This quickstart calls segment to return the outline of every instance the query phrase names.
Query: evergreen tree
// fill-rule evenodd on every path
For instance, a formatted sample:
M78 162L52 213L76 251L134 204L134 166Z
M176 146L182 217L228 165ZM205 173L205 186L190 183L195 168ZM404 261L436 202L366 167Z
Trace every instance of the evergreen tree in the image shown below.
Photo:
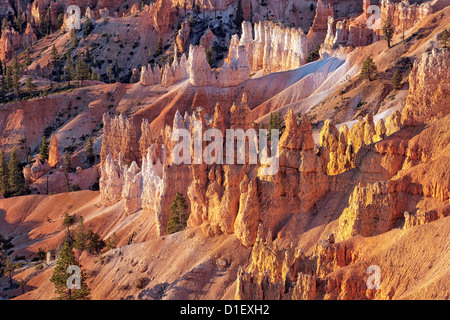
M82 251L86 249L87 241L87 234L86 230L84 226L84 218L80 215L79 221L77 227L75 231L74 240L74 248L78 249L78 250Z
M77 79L80 83L80 86L82 86L84 80L88 80L90 77L90 69L88 65L84 60L82 57L78 58L77 63L75 69L75 73L76 81Z
M64 242L60 252L60 255L55 267L53 274L50 280L55 285L56 300L90 300L90 290L86 283L87 277L84 271L81 271L80 280L80 289L68 289L68 281L71 276L67 271L70 266L78 266L71 246L67 238Z
M15 95L17 99L19 98L20 90L20 66L16 56L13 65L13 72L12 85L14 92Z
M167 233L169 234L184 230L187 224L187 221L189 217L188 209L188 205L185 198L181 193L177 192L173 201L169 208L169 219L167 227Z
M33 92L36 88L36 86L33 82L31 76L28 76L26 80L26 86L27 92L30 98L32 97Z
M402 77L398 69L394 73L391 81L393 88L397 90L401 88Z
M395 30L394 29L391 22L391 18L389 16L382 28L384 38L387 42L388 46L388 48L391 48L391 43L394 33Z
M78 45L78 40L76 32L73 30L72 29L70 37L71 47L72 49L77 47Z
M40 155L40 159L41 163L45 163L45 160L48 160L49 156L49 143L45 136L43 136L42 139L39 155Z
M159 37L157 44L155 54L154 52L154 57L159 56L163 51L163 41L161 37Z
M87 234L87 238L88 240L86 245L86 249L92 254L100 254L101 251L106 245L105 241L96 233L90 230L89 230Z
M47 27L45 17L44 15L40 15L39 22L39 33L41 37L43 37L47 35Z
M11 261L10 257L8 256L7 255L5 266L5 271L4 269L5 274L7 274L9 278L10 286L12 286L12 278L13 272L15 268L15 267Z
M112 236L109 238L108 238L106 242L106 246L108 250L116 248L118 244L118 238L116 233L114 232Z
M214 54L212 48L212 46L208 46L210 47L206 50L206 58L211 68L213 68L214 62Z
M241 34L242 30L242 24L244 20L244 14L241 0L238 1L238 2L236 11L234 21L235 26L238 31L239 35Z
M60 13L57 18L57 29L60 30L64 22L64 15L61 13Z
M270 113L269 122L268 135L268 139L271 140L271 131L272 129L276 129L281 130L282 122L282 118L280 114L278 113Z
M64 215L63 224L63 226L67 228L67 237L69 242L72 242L72 238L70 232L70 228L74 223L74 217L70 215L66 212Z
M93 148L93 141L92 137L89 137L87 141L86 147L86 151L87 159L91 164L93 164L95 160L95 156Z
M377 69L375 64L372 58L370 57L371 56L367 57L363 63L363 65L360 74L360 78L364 79L368 79L370 81L374 80L376 77Z
M25 192L25 183L23 174L21 169L19 165L19 160L15 146L11 152L9 161L8 166L9 175L8 177L9 191L12 196L19 196Z
M5 91L7 91L11 89L13 83L12 72L12 71L10 66L6 66L5 76L4 81Z
M90 18L86 18L83 25L83 33L84 37L85 37L91 33L94 28L94 27Z
M9 177L8 164L6 160L6 155L3 149L1 150L0 151L0 192L4 195L8 193L9 189Z
M440 43L442 47L442 48L447 49L447 44L449 40L450 36L450 32L447 30L445 30L441 33L440 38Z
M73 61L70 55L70 54L67 53L66 56L66 61L64 69L64 74L65 80L69 82L74 79L74 75L75 71L74 70Z
M31 64L30 49L28 48L27 47L24 53L24 67L28 67Z

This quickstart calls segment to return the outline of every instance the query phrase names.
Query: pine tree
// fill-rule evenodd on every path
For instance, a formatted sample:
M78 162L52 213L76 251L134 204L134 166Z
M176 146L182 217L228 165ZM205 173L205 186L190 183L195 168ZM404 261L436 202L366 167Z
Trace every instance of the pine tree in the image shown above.
M93 141L92 137L89 137L87 141L86 147L86 151L87 159L91 164L93 164L95 160L95 156L93 148Z
M63 226L67 228L67 238L70 243L72 238L70 232L70 228L74 223L74 217L69 215L67 212L64 214L63 225Z
M447 30L445 30L441 33L440 38L440 43L442 47L442 48L447 49L447 44L449 40L450 36L450 32Z
M15 95L17 99L19 98L20 90L20 66L16 56L13 65L13 72L12 85L14 92Z
M60 30L64 22L64 15L61 13L60 13L57 18L57 29Z
M23 174L19 165L19 160L15 146L11 152L9 161L8 166L9 175L8 177L9 191L12 196L19 196L25 192L25 182Z
M36 88L36 86L33 82L31 76L28 76L26 80L26 86L27 92L30 98L32 97L33 92Z
M60 252L60 255L55 267L53 274L50 280L55 285L56 300L90 300L90 290L86 283L87 277L84 271L81 271L80 280L80 289L68 289L68 282L70 275L67 271L70 266L79 266L76 261L72 248L67 238L64 242Z
M395 30L394 29L391 22L391 18L389 17L388 17L384 24L382 29L384 38L387 42L388 46L388 48L391 48L391 43L394 33Z
M214 62L214 54L212 48L212 46L208 46L210 47L206 50L206 57L207 61L211 68L213 68Z
M45 17L44 15L40 15L39 22L39 33L41 37L43 37L47 35L47 27Z
M5 274L8 274L9 278L10 286L12 286L12 278L13 272L15 268L15 266L13 265L9 256L7 256L5 266L5 271L4 269Z
M181 193L177 192L173 201L169 208L169 219L167 227L167 233L169 234L184 230L187 224L187 221L189 217L188 209L188 205L185 198Z
M161 37L159 37L157 44L155 54L154 52L154 57L159 56L163 51L163 41Z
M84 60L82 57L78 58L77 63L75 69L75 74L76 80L80 81L80 86L82 86L84 80L88 80L90 77L90 69L88 65Z
M363 63L363 65L360 74L360 78L364 79L368 79L370 81L374 80L376 77L377 69L375 64L372 58L370 57L371 56L367 57Z
M393 88L397 90L401 88L402 77L398 69L394 73L391 81Z
M64 76L66 81L69 82L74 79L74 75L75 71L74 70L73 61L70 55L70 54L67 53L66 56L66 61L64 69Z
M73 30L72 29L70 37L71 47L72 49L78 46L78 40L76 32Z
M78 249L78 250L82 251L86 249L87 241L87 234L86 230L84 226L84 218L80 215L79 221L77 227L75 231L74 240L74 248Z
M41 163L45 163L45 160L48 160L49 156L49 143L45 136L43 136L42 139L39 155L40 155L40 159Z
M7 91L11 89L13 82L12 75L12 71L10 66L6 66L5 76L4 81L5 91Z
M280 114L279 113L273 114L275 113L270 113L269 122L268 135L268 139L271 140L271 130L274 129L281 130L282 120L282 118Z
M3 149L1 150L0 151L0 192L4 195L8 193L9 189L9 177L8 164L6 160L6 155Z
M28 67L31 64L30 49L28 48L27 47L24 53L25 57L24 58L24 67Z
M118 238L116 233L114 232L112 236L106 240L106 246L108 250L116 248L118 243Z
M96 233L91 230L89 230L87 234L87 239L86 249L92 254L99 254L101 251L106 245L105 241Z
M242 24L244 20L244 14L241 0L238 1L238 2L236 11L234 21L235 26L238 31L239 36L240 35L242 31Z
M92 22L90 18L86 18L84 22L83 29L83 33L84 37L85 37L90 34L94 27L93 26Z

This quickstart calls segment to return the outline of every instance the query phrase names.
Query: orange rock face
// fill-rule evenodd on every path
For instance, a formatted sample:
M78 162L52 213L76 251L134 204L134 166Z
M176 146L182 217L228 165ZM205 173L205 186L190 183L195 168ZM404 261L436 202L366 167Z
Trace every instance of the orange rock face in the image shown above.
M448 64L450 59L450 54L448 50L438 50L434 49L430 52L425 52L420 60L415 62L414 66L409 78L410 87L405 107L402 112L402 124L412 126L422 124L434 118L438 118L449 113L450 109L450 73Z

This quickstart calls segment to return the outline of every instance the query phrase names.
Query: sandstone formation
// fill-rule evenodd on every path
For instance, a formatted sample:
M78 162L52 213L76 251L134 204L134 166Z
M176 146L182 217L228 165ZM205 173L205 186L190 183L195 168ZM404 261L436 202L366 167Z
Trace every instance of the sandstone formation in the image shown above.
M55 135L53 134L52 134L50 139L49 150L49 157L48 161L51 167L55 167L56 165L61 163L61 157L58 144L58 141Z
M351 247L344 244L334 244L333 234L326 240L319 240L312 254L306 256L304 252L291 243L286 249L280 249L272 240L270 231L264 239L260 228L258 232L258 236L252 250L250 264L247 272L241 267L238 272L235 299L242 300L305 300L328 299L367 299L367 288L365 282L361 279L354 279L343 281L343 275L335 272L344 267L354 264L357 258Z
M409 82L410 86L405 106L402 112L401 120L403 125L410 126L414 126L422 124L429 121L434 118L439 118L448 113L450 109L450 75L449 66L450 54L448 50L438 50L434 49L429 52L423 53L422 58L415 62L409 77Z
M271 22L266 21L255 24L254 29L254 37L252 36L253 32L252 23L244 21L242 25L243 32L238 45L232 38L229 57L230 57L233 51L239 46L243 45L246 49L249 63L252 72L262 70L266 73L294 69L306 63L306 59L308 54L306 37L301 28L284 28Z
M327 171L329 175L333 175L342 173L356 166L356 155L361 148L376 142L382 141L387 135L387 130L383 119L378 120L375 126L372 115L370 112L365 119L359 117L357 122L350 129L344 124L338 130L332 120L326 120L320 132L320 145L327 150L329 160L327 166ZM389 133L393 133L392 129Z
M12 28L7 28L3 30L0 39L0 60L7 61L11 59L13 54L19 49L28 47L32 45L37 39L37 37L33 30L30 23L28 23L24 33L20 34Z
M106 112L103 116L103 135L102 146L100 155L102 165L105 161L107 156L111 153L113 158L117 159L120 152L122 155L123 161L131 163L133 161L138 161L140 158L136 135L136 130L134 122L122 115L111 118Z
M183 53L187 51L189 42L190 30L189 22L188 21L184 21L181 25L181 29L179 30L177 34L176 41L177 48L180 53Z

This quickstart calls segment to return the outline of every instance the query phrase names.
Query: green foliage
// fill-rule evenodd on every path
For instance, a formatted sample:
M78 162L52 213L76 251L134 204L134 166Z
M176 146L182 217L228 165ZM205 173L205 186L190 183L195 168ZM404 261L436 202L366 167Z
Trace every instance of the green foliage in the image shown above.
M244 14L241 0L239 0L237 6L235 15L234 19L234 23L236 28L237 29L239 34L243 31L241 30L242 26L242 22L244 21Z
M282 116L278 113L270 113L269 122L268 135L268 139L271 140L271 131L272 129L276 129L281 130L282 124Z
M101 250L106 247L106 244L104 240L96 233L90 230L87 233L87 239L86 250L87 250L92 254L100 254Z
M77 63L75 69L75 76L76 80L80 81L80 86L84 85L83 84L83 81L86 80L90 79L90 69L88 65L82 57L78 58Z
M26 86L27 92L30 98L32 97L33 92L36 88L36 85L34 84L32 79L31 76L28 76L26 80Z
M448 30L444 30L440 35L440 43L442 47L442 48L446 49L448 48L447 45L448 42L450 37L450 32Z
M393 88L397 90L401 88L402 77L398 69L394 73L391 81Z
M9 174L8 176L9 192L7 192L13 196L20 196L26 191L26 187L24 177L22 171L20 167L19 159L15 147L14 147L10 155L10 159L8 164L8 168Z
M7 256L5 265L5 269L4 270L5 274L7 274L9 278L10 286L12 286L12 278L13 272L15 268L14 264L11 261L10 257L8 256Z
M44 137L43 135L42 140L39 153L41 163L45 163L45 160L48 160L49 156L49 143L45 136Z
M55 268L52 276L50 280L55 286L56 300L90 300L90 290L86 283L87 277L84 271L81 272L80 284L81 284L80 289L69 289L67 285L67 281L71 275L67 271L69 267L73 265L78 266L71 246L68 240L65 240L61 249L59 259L57 260Z
M86 230L84 226L84 219L81 215L74 235L74 242L73 247L81 251L85 250L87 243L87 234Z
M70 40L71 46L72 49L77 47L79 42L77 36L77 34L73 31L72 31L70 36Z
M208 46L210 47L206 50L206 58L211 68L213 68L215 59L214 58L214 54L212 48L212 46Z
M391 43L394 33L395 30L394 29L391 22L391 18L389 17L388 17L383 26L382 29L384 39L386 40L389 48L391 48Z
M20 90L20 65L17 59L17 55L14 60L13 66L12 83L12 87L17 98L19 98Z
M106 244L107 249L109 250L117 247L118 243L118 238L116 233L114 232L112 236L111 237L107 239Z
M85 37L91 33L94 28L94 26L90 18L86 18L83 25L83 33Z
M58 30L61 29L62 26L64 22L64 15L61 13L60 13L57 18L57 28Z
M162 55L163 49L163 41L161 37L159 37L157 44L156 49L154 53L154 57L156 57L160 55L161 53Z
M376 78L377 69L375 64L372 58L370 56L368 57L367 57L363 63L360 74L360 78L364 79L368 79L370 81L375 80Z
M95 160L95 156L93 148L93 138L91 137L89 137L87 141L86 148L86 152L87 160L92 164L93 164Z
M36 256L39 261L47 259L46 258L46 253L43 249L39 248L38 247L38 251L36 255Z
M1 150L0 151L0 191L4 196L9 190L9 175L8 164L6 160L6 155L3 149Z
M185 198L181 193L177 192L173 201L169 208L169 219L167 227L167 233L170 234L180 231L184 230L186 228L188 217L189 219L188 205Z

